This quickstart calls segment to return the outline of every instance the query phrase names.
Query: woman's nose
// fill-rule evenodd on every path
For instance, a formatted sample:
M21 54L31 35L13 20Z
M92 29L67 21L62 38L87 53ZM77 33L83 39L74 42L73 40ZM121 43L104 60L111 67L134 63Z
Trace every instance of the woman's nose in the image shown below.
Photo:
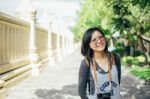
M97 43L101 42L100 39L97 39Z

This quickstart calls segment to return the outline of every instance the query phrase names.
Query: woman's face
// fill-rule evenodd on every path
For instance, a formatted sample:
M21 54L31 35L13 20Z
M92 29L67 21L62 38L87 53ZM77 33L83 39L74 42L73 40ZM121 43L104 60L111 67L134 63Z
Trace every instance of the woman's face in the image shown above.
M94 31L92 35L92 37L90 43L90 48L95 52L99 52L104 51L104 50L106 46L106 41L103 35L98 31Z

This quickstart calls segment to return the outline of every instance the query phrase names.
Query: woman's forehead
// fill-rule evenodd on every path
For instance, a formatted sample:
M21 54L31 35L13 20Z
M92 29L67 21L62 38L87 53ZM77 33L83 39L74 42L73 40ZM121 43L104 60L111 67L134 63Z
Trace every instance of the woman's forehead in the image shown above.
M103 35L98 31L94 31L92 35L92 38Z

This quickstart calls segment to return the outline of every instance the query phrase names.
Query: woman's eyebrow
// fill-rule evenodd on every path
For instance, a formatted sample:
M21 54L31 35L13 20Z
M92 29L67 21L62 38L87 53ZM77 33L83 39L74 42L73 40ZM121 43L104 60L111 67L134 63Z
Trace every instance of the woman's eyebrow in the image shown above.
M104 36L102 35L98 35L94 37L92 38L95 38L100 36Z
M102 36L102 34L97 35L100 36Z

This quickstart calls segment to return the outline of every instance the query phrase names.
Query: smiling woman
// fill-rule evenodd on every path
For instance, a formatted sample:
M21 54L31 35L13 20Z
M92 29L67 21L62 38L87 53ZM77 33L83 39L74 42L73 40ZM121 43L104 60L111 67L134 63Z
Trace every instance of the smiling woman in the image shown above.
M82 41L81 54L85 57L81 62L79 73L79 80L78 89L81 99L120 99L120 77L121 73L120 64L120 58L116 55L108 51L108 48L107 41L104 34L99 28L95 27L93 28L91 28L87 29L83 36ZM89 95L87 95L86 91L87 87L87 83L88 85L88 89Z

